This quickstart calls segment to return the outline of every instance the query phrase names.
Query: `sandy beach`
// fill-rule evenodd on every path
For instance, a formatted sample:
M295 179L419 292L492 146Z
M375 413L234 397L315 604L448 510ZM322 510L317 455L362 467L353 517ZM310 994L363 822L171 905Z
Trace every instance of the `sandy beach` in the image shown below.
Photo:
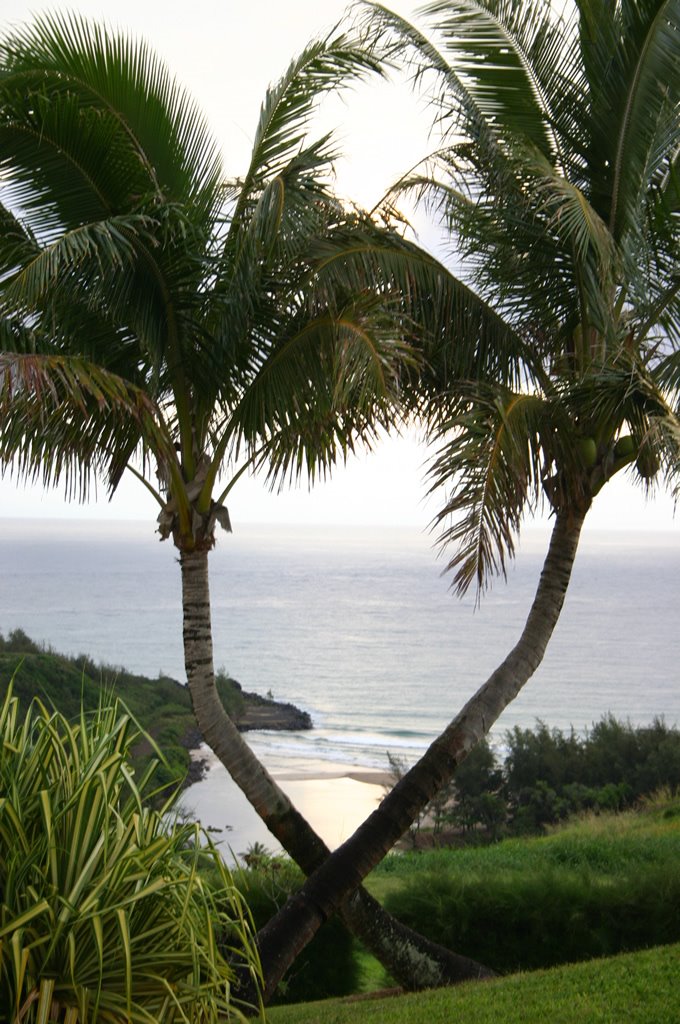
M347 771L321 771L306 775L276 776L277 780L299 810L310 822L330 848L334 849L347 839L377 806L384 793L384 786L389 784L390 778L387 773L358 768Z
M316 761L287 770L270 769L279 784L332 850L341 844L377 806L391 780L389 773L364 767ZM199 819L204 828L210 829L213 839L237 857L255 842L262 843L274 852L281 849L215 757L202 750L200 755L208 761L208 770L204 780L184 791L182 805Z
M322 782L331 780L347 778L360 783L382 787L390 785L393 780L388 772L363 768L353 768L349 770L345 768L341 770L320 770L314 773L298 771L294 772L277 772L273 773L277 781L286 789L285 782Z

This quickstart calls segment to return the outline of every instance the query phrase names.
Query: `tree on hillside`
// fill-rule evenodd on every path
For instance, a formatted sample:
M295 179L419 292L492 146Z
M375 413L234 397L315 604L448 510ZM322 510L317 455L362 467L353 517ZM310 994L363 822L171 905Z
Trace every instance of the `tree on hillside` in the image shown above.
M524 514L545 502L553 515L552 536L536 595L523 631L514 649L355 834L309 879L295 901L259 934L267 977L297 953L310 934L383 857L489 729L539 665L561 610L584 521L599 490L624 466L649 490L663 477L676 489L680 457L677 387L680 380L680 20L679 0L578 0L568 18L556 14L548 0L441 0L424 9L422 31L384 8L369 4L366 16L389 53L397 45L416 82L429 89L444 145L397 184L395 196L408 192L429 205L445 225L461 277L523 343L523 370L514 384L501 374L476 373L460 380L461 355L452 366L449 345L433 348L413 400L439 450L432 464L432 484L449 486L450 496L439 516L442 544L454 546L450 564L459 592L475 583L481 592L494 572L503 574ZM478 360L481 338L475 321L460 321L456 338Z
M249 163L243 178L225 183L217 148L197 110L148 48L79 19L51 16L7 36L0 45L0 345L0 456L21 476L66 484L68 495L86 497L93 473L105 479L113 492L126 469L136 475L157 500L159 532L174 541L181 564L186 672L200 731L271 830L307 874L321 864L329 852L251 751L226 714L215 689L207 560L217 525L231 529L225 501L242 472L265 468L272 484L322 474L398 416L398 394L419 363L412 330L420 294L429 300L423 315L437 315L444 276L435 262L392 231L335 199L328 185L333 155L329 138L307 140L309 119L321 94L378 70L370 50L342 34L310 45L265 97ZM405 984L425 984L480 972L479 966L426 943L390 919L366 893L360 891L344 909L345 920Z

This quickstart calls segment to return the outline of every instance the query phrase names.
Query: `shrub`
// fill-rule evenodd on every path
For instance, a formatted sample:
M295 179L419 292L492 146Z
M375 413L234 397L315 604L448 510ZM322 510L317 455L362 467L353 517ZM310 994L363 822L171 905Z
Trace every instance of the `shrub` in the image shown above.
M603 786L609 783L626 783L635 797L650 793L664 785L672 787L680 785L680 732L666 725L662 719L655 719L650 726L634 727L628 722L622 722L609 715L596 724L586 739L584 752L589 784Z
M539 720L533 730L516 727L506 733L505 740L508 750L504 765L504 771L508 795L512 799L513 795L533 786L539 780L544 782L552 789L558 792L564 783L582 782L583 744L572 728L566 736L560 729L549 729L545 723Z
M452 800L446 817L447 821L470 832L481 826L492 839L498 838L507 817L506 800L498 793L503 781L503 775L497 764L496 757L487 740L483 739L473 749L457 770L452 783Z
M580 842L566 834L564 842L557 840L535 850L527 842L524 867L521 856L516 867L502 866L503 858L478 858L476 871L468 862L466 870L455 865L460 859L450 854L447 867L443 858L438 868L403 876L403 885L386 893L385 906L396 917L434 941L461 952L501 972L533 969L680 941L680 866L677 859L677 842L657 851L658 860L644 856L650 844L637 842L644 867L623 856L631 850L623 850L617 859L615 844L606 835L600 839L581 836Z
M34 653L36 654L43 653L44 649L38 644L31 640L20 627L10 631L6 639L0 633L0 652L13 653Z
M534 730L516 728L506 734L508 752L504 765L504 794L508 803L510 830L517 833L540 831L545 825L555 823L567 816L587 810L603 811L622 810L633 805L639 798L665 786L671 789L680 785L680 733L657 718L650 726L635 727L608 714L581 739L572 730L567 734L538 722Z
M11 1019L27 1024L50 1019L75 1024L194 1021L209 1024L230 1015L241 1016L229 998L235 971L217 947L217 930L228 929L236 942L229 954L245 970L256 971L256 961L238 893L213 846L200 846L203 839L197 826L169 822L167 803L160 813L145 805L151 769L137 782L128 764L129 748L140 736L129 715L118 705L85 715L74 725L34 700L23 720L10 688L0 710L0 1003ZM207 858L219 882L219 893L207 885L199 868Z

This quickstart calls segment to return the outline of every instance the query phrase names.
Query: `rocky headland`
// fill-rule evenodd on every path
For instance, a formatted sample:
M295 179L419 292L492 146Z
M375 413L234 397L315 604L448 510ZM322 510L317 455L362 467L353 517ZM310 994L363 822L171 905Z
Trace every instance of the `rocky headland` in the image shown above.
M187 687L168 677L149 678L129 672L120 667L97 664L86 655L73 656L63 655L32 640L18 628L5 637L0 633L0 702L10 683L23 711L36 696L76 721L82 712L94 711L103 701L107 703L119 699L141 729L142 735L132 751L141 769L143 762L161 753L163 761L157 768L157 779L161 785L175 786L181 778L185 786L201 779L206 768L200 752L202 738L194 719ZM239 730L304 730L313 728L310 716L293 705L243 690L239 683L220 671L215 680L221 701Z
M232 719L240 732L255 731L289 731L308 730L313 728L312 719L308 713L287 702L282 702L251 692L245 691L237 681L229 678L228 683L231 693L227 698L222 686L218 684L223 701ZM201 756L202 735L194 724L182 741L192 755L185 782L186 787L203 779L209 762Z
M236 681L231 681L243 697L243 708L231 715L239 730L243 732L253 730L295 731L312 729L313 725L310 715L290 703L277 701L272 698L264 697L255 693L244 691Z

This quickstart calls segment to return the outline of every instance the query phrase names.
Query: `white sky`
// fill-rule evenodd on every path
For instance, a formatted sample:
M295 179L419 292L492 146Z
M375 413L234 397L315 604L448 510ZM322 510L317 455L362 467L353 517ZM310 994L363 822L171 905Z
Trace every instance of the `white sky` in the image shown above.
M190 4L156 0L81 0L69 8L146 38L197 100L223 147L227 174L237 175L245 169L258 113L267 85L276 80L308 40L338 22L346 6L344 0L194 0ZM304 489L273 496L257 481L243 480L235 487L229 505L234 522L307 522L427 525L436 507L424 501L423 468L425 452L414 437L387 440L377 453L356 459L310 493ZM337 166L339 192L368 207L378 200L387 186L427 150L427 116L406 88L387 83L373 82L341 102L331 101L322 110L323 128L335 127L345 155ZM104 495L85 506L64 503L62 492L20 486L9 480L0 481L0 516L55 516L141 519L155 517L157 508L140 484L129 478L110 504ZM615 480L601 493L590 515L591 528L674 528L671 500L663 495L651 503L624 480ZM54 3L2 0L0 27L27 20L34 14L57 7ZM436 246L437 233L419 219L420 242L425 245ZM410 17L416 5L395 0L390 6Z

